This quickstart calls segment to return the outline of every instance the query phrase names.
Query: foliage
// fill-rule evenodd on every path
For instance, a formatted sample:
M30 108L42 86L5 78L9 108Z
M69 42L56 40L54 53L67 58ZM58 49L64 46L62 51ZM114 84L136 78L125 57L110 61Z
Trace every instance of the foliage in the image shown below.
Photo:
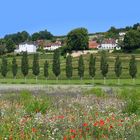
M12 69L13 77L15 78L17 74L18 70L18 67L15 56L12 61Z
M53 35L49 32L46 30L44 31L37 32L33 34L32 34L31 38L33 42L34 41L40 40L49 39L47 40L53 39Z
M48 97L46 94L34 94L27 91L23 91L19 93L13 94L12 93L2 94L0 100L0 125L0 139L29 139L45 139L76 140L82 139L83 140L87 140L100 139L102 140L107 139L112 140L122 139L120 140L126 139L139 140L140 135L139 132L140 128L139 121L139 116L133 112L135 109L138 111L139 109L137 105L139 105L139 92L135 93L136 92L127 88L127 91L118 93L120 98L117 96L106 96L106 98L102 98L102 96L97 96L93 94L88 95L84 96L83 94L75 93L70 93L66 94L61 92L61 96L56 94L53 96ZM127 106L127 101L129 102L130 98L135 98L133 103L133 109L128 110L124 110ZM97 88L93 92L99 92L102 90ZM78 95L77 99L74 94Z
M28 56L27 52L23 52L23 54L21 62L21 69L22 73L24 76L25 78L28 74L29 70L28 58Z
M35 55L34 53L33 63L32 70L34 75L37 76L39 75L40 71L39 60L39 56L37 52Z
M61 72L60 67L60 54L59 50L55 50L53 56L53 64L52 68L54 75L55 73L56 78L58 78L58 76L59 76Z
M6 42L6 48L8 53L10 53L14 51L15 50L15 46L14 42L10 39L9 38Z
M73 74L72 60L72 56L70 55L69 54L66 58L66 76L68 79L72 79L71 78Z
M117 78L120 78L122 71L122 66L121 61L119 55L116 57L115 66L115 73Z
M1 73L4 78L7 76L8 69L7 58L4 56L3 55L1 68Z
M103 76L104 77L106 77L108 72L108 65L107 61L106 54L103 52L101 56L101 60L100 69Z
M93 57L93 54L90 55L89 66L89 74L92 78L95 77L96 68L95 64L96 62L96 57Z
M44 64L44 75L47 79L49 75L49 70L48 72L49 68L49 64L47 60L46 60Z
M115 27L111 27L107 33L105 35L106 38L110 38L117 39L119 38L119 32Z
M97 96L98 97L107 97L107 95L103 90L102 88L95 88L97 87L90 89L92 90L86 91L85 95L92 95L92 94Z
M15 44L17 45L26 41L29 40L30 36L28 32L24 31L21 31L23 32L19 32L14 34L5 35L4 40L8 41L9 40L10 40Z
M123 45L124 45L122 49L127 52L130 52L134 50L139 48L140 46L140 31L136 30L131 30L127 32L124 38L124 40Z
M130 115L134 113L140 115L140 95L139 97L140 93L140 90L135 88L131 89L132 88L120 88L122 89L117 92L119 93L117 93L120 98L126 101L125 107L123 108L123 112L128 113Z
M84 77L84 68L85 70L83 57L82 54L79 58L78 65L78 74L81 79Z
M136 78L137 70L137 64L135 58L135 57L136 56L132 55L130 60L129 67L129 73L130 75L133 79Z
M79 28L75 29L69 32L67 36L67 47L69 48L66 48L70 51L75 50L77 51L78 50L84 50L88 49L88 42L89 40L88 33L87 29L83 28Z

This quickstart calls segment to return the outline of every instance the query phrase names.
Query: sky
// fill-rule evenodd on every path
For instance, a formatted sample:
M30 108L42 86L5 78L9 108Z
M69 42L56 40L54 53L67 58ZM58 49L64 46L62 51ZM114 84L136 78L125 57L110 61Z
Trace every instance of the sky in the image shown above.
M139 6L140 4L140 0L0 0L0 37L3 37L4 35L19 32L25 30L31 34L38 31L47 29L49 31L54 35L65 35L72 29L80 27L84 27L88 29L89 33L92 33L106 31L112 26L114 26L118 28L132 25L136 23L140 22L140 10Z

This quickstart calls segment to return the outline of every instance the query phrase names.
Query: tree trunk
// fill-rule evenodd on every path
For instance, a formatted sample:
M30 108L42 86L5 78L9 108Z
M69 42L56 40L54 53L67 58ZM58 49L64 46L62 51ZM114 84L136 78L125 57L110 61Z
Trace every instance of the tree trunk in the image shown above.
M106 77L104 77L104 86L106 83Z
M94 77L92 77L93 84L94 86Z
M38 80L38 79L37 75L36 78L36 84Z
M133 85L135 85L135 78L133 78Z
M120 78L118 78L118 85L120 85Z
M59 79L57 75L56 79L56 83L58 83L58 79Z
M24 82L26 83L27 80L26 77L25 75Z
M70 85L70 79L71 81L70 77L68 80L68 81Z

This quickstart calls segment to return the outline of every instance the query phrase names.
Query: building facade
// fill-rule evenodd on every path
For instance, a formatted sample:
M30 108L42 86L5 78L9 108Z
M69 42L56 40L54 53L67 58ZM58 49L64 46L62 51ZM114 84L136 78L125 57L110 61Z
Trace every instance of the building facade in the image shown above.
M33 44L25 43L21 43L23 44L19 44L18 49L15 50L15 54L16 53L26 52L27 50L27 53L36 53L37 49L37 46Z

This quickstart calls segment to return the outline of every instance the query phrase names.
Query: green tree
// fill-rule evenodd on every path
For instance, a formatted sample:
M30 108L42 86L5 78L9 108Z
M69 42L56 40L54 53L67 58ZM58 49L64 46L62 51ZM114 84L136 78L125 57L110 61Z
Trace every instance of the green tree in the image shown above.
M37 79L40 72L39 61L39 56L37 52L36 54L34 54L33 60L33 64L32 69L33 73L36 77L36 82L37 84Z
M59 50L55 50L54 52L53 59L53 67L52 65L53 73L55 74L57 81L58 79L58 78L61 72L60 67L60 54Z
M115 39L119 38L119 32L115 27L111 27L107 33L105 35L106 38L111 38Z
M24 76L25 80L26 83L26 78L28 74L29 70L28 57L28 56L27 52L23 52L23 54L21 62L21 71Z
M88 42L89 40L88 33L87 29L83 28L79 28L75 29L68 33L67 38L67 42L66 40L67 44L67 48L69 51L70 52L73 50L84 50L88 49Z
M131 30L127 32L124 38L123 46L122 49L126 52L132 52L132 51L137 49L140 48L140 31L136 30Z
M78 74L81 80L82 80L82 79L84 76L84 62L82 54L79 58L78 65Z
M106 82L106 78L108 71L108 65L106 55L104 52L101 56L101 62L100 69L102 74L104 78L104 85Z
M12 69L13 77L16 78L17 73L18 69L18 65L17 64L15 56L12 61Z
M66 58L66 76L68 79L72 79L71 78L73 74L72 60L72 56L70 55L69 54Z
M10 39L6 41L6 48L8 53L14 52L15 48L15 46L14 42Z
M1 71L2 76L5 78L6 78L8 71L8 67L7 58L5 56L3 57L2 58Z
M96 57L93 57L93 54L90 55L89 66L89 76L94 80L95 75L96 71L95 62L96 64Z
M136 60L134 55L132 55L129 63L129 73L133 80L134 85L135 84L135 80L137 73L137 65Z
M49 74L49 64L47 60L46 60L44 64L44 76L46 79L47 81Z
M122 71L122 65L119 55L116 57L115 66L115 72L116 76L118 79L118 86L120 83L120 78Z

